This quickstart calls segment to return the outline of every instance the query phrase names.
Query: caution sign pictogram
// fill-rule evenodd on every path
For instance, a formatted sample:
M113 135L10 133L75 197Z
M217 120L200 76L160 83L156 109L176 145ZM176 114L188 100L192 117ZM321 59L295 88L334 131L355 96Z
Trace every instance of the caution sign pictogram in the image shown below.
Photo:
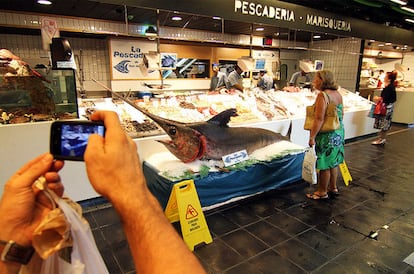
M198 212L196 211L192 205L188 205L186 213L186 218L187 220L190 219L194 218L198 216Z
M193 180L188 180L181 182L174 185L165 210L166 217L172 222L180 221L181 229L184 241L192 252L197 244L204 243L208 244L212 242L212 238L206 222L196 190L195 185Z

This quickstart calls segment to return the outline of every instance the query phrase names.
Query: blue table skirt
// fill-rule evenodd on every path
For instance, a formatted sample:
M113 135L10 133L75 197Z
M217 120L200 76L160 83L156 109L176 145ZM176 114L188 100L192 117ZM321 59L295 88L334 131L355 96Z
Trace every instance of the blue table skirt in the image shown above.
M208 176L201 178L197 178L194 180L202 208L203 207L209 206L225 202L233 198L246 196L278 188L301 180L301 176L304 153L300 153L293 155L288 155L268 162L256 164L243 170L227 172L210 172ZM159 175L159 171L154 169L148 162L143 162L143 168L144 174L149 188L165 210L173 185L180 181L171 181Z

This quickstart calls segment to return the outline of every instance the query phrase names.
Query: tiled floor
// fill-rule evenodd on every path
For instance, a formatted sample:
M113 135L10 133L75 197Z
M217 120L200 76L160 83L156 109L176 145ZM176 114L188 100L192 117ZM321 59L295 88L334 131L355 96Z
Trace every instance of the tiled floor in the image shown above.
M195 248L195 252L209 273L382 273L414 273L414 268L402 261L414 251L414 159L414 129L395 125L386 145L382 147L372 146L373 135L346 144L346 158L353 180L349 187L345 187L341 179L339 184L341 194L335 199L320 201L307 200L305 193L312 191L312 187L302 182L298 182L288 187L205 212L208 225L213 238L213 243ZM129 250L118 218L111 206L100 199L83 202L86 217L90 221L98 246L111 273L135 273ZM369 237L373 232L377 232L377 236Z

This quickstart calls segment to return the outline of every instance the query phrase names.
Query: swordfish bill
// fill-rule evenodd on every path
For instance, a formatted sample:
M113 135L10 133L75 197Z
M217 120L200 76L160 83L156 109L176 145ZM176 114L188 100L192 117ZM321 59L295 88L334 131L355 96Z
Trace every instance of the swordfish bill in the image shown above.
M162 128L169 136L171 140L156 140L161 143L174 155L184 163L192 162L198 159L207 160L221 160L223 156L242 150L246 150L249 155L256 150L280 141L290 139L291 123L287 136L282 136L281 134L265 129L249 127L229 127L228 124L231 118L238 115L235 108L225 110L206 121L193 123L184 123L160 117L149 112L145 109L135 104L135 103L104 86L113 96L118 98L129 104L150 118Z

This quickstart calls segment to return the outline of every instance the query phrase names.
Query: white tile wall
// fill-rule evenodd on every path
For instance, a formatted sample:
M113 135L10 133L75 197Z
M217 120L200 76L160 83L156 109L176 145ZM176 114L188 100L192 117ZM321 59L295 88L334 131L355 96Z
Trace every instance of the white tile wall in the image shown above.
M299 59L324 60L324 68L332 70L335 74L340 85L345 88L354 91L357 77L360 43L359 39L348 38L343 39L315 42L310 45L310 50L306 51L288 51L284 53L289 59ZM106 39L88 38L70 38L69 40L74 53L78 68L82 68L82 70L78 70L78 87L80 87L79 83L79 79L85 79L84 86L88 91L98 91L103 89L91 80L95 79L110 87L110 67L108 42ZM49 61L48 56L50 54L42 49L41 40L41 36L29 35L0 34L0 48L7 48L33 66L40 63L48 65ZM243 44L249 41L250 37L239 35L225 35L225 39L237 41ZM198 32L185 33L177 32L174 35L197 36ZM111 24L107 22L97 22L96 27L100 24ZM71 20L75 25L77 20L61 18L63 20ZM168 30L170 35L174 34L172 30ZM87 26L83 25L76 28L84 28ZM82 63L79 64L78 59L82 59ZM306 44L298 43L302 46L307 46ZM86 19L78 23L85 23ZM107 25L100 26L107 29ZM0 22L5 19L0 17ZM203 38L209 38L208 34Z

